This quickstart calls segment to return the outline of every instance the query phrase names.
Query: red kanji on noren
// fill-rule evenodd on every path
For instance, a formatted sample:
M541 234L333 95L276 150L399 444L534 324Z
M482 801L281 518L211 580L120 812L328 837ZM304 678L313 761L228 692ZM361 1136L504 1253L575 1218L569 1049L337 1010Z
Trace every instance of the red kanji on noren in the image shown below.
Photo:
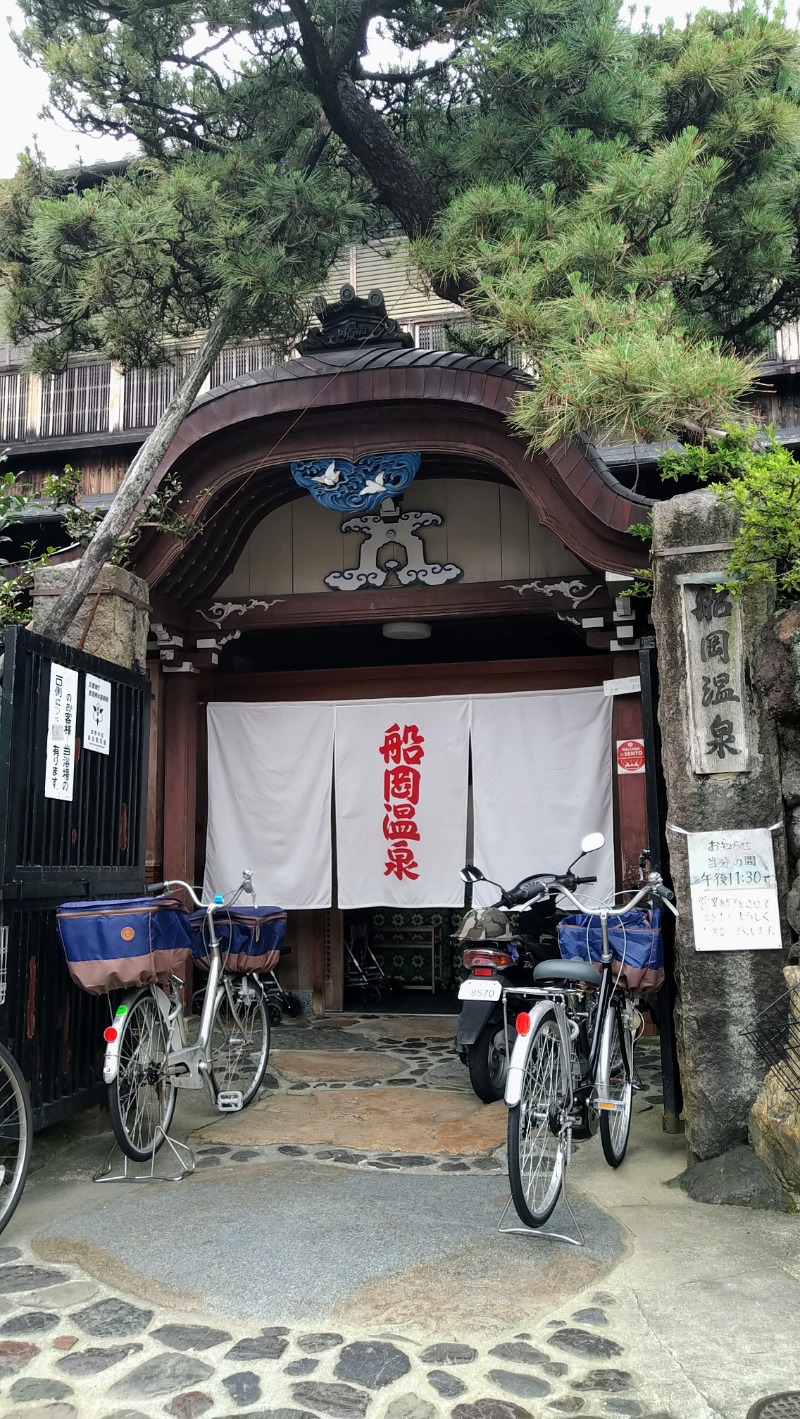
M384 741L379 750L383 757L385 763L404 764L414 766L418 765L424 756L424 737L420 735L417 725L405 725L401 733L398 722L389 727L385 733Z
M391 847L388 852L384 875L396 875L399 881L406 877L412 880L417 880L419 874L413 870L419 865L411 849L405 844L398 844Z
M384 776L384 804L383 835L390 845L387 852L384 875L395 875L400 882L405 878L417 881L419 865L409 844L420 840L420 835L415 819L415 809L419 802L421 776L418 767L424 756L424 739L416 724L406 725L401 729L399 723L394 723L385 731L384 740L379 750L387 767Z
M383 821L383 833L385 838L390 841L397 840L410 840L419 841L419 831L413 817L407 815L399 820L391 817L387 814Z
M387 769L384 775L384 800L387 804L393 799L403 800L415 805L419 803L420 774L418 769L402 765L393 768Z

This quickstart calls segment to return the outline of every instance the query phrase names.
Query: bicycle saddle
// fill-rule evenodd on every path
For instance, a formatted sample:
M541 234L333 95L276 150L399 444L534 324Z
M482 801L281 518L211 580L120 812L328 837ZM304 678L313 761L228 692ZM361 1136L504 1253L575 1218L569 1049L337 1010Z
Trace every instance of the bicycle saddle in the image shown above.
M578 960L568 960L560 959L540 962L534 969L534 982L539 983L546 981L563 981L580 982L599 987L601 980L601 974L598 968L592 963Z

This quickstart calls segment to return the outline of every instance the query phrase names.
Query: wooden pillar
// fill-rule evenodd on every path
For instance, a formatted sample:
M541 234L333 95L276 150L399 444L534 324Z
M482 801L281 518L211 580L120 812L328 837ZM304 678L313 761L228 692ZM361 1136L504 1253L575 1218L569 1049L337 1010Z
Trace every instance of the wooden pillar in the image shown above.
M162 808L164 800L163 785L163 722L164 678L159 663L151 661L148 665L151 685L151 701L148 780L146 850L146 881L151 882L163 879L163 815Z
M326 1009L338 1013L343 1009L343 969L344 963L343 959L344 949L343 945L344 915L342 911L332 907L326 914L325 973L325 981L324 985Z
M619 880L621 886L635 886L638 882L638 860L642 849L648 845L646 794L646 779L644 773L620 773L616 761L616 746L619 741L643 739L643 726L640 693L631 693L614 696L612 720L612 739L614 754L614 791ZM614 655L614 678L623 678L638 675L638 657L634 653Z
M164 826L163 867L165 879L181 879L193 884L195 869L196 767L197 741L197 676L195 670L187 669L166 674L164 718Z

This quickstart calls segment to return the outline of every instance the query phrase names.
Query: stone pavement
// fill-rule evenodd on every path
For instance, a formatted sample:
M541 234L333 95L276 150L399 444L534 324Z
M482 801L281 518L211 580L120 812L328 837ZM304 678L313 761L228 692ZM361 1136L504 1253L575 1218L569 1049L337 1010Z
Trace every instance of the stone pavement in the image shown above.
M605 1419L617 1415L655 1419L744 1419L752 1402L769 1392L797 1387L796 1308L800 1270L795 1217L699 1206L664 1184L683 1167L682 1142L661 1134L656 1053L648 1043L638 1053L642 1081L629 1157L617 1173L605 1168L598 1140L579 1144L572 1172L573 1205L587 1240L585 1248L496 1232L506 1198L503 1105L480 1106L452 1052L453 1019L344 1018L286 1023L275 1030L269 1087L244 1115L214 1117L202 1095L181 1095L175 1129L197 1149L197 1173L178 1184L96 1185L89 1180L111 1146L105 1117L99 1110L36 1139L36 1163L22 1204L0 1244L0 1414L18 1419L189 1419L238 1415L278 1419ZM551 1224L566 1227L570 1219L560 1206Z

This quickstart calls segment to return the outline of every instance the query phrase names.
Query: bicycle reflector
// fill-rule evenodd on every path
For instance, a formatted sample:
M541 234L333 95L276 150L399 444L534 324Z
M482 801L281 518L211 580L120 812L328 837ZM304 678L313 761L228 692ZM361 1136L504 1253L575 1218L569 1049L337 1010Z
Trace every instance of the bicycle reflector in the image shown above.
M531 1027L531 1018L529 1013L523 1011L518 1014L515 1021L515 1028L518 1035L526 1036L530 1031Z
M103 1035L104 1040L108 1043L114 1042L118 1036L118 1031L116 1027L112 1025L105 1028Z

